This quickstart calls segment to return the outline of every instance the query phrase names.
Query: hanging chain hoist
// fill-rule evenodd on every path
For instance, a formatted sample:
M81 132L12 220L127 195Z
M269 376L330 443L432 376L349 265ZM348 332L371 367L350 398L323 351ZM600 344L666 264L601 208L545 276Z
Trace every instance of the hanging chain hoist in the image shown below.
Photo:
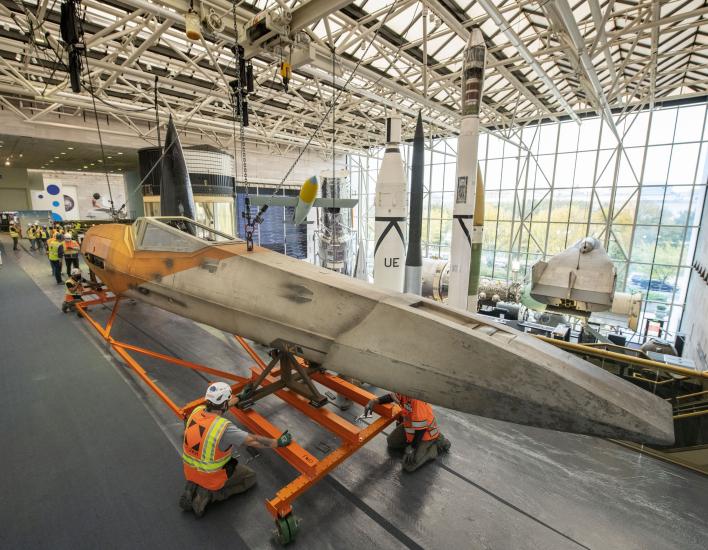
M248 105L244 95L253 91L253 73L252 66L244 58L244 49L239 43L239 36L236 15L236 4L235 0L232 4L232 12L234 27L235 43L231 50L235 56L236 74L236 79L230 83L232 88L234 109L234 118L239 124L239 133L241 164L244 185L246 189L245 206L242 216L245 221L245 234L248 252L253 250L253 235L257 227L263 220L263 216L269 205L263 205L256 215L252 218L248 181L245 134L245 128L248 124ZM234 131L234 148L236 138ZM234 160L236 161L236 154Z

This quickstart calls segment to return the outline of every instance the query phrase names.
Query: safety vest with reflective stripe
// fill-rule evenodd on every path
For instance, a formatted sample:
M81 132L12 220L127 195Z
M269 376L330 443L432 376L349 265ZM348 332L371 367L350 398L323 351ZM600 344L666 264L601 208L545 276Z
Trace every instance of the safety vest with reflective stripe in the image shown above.
M184 434L182 459L186 479L212 491L220 490L227 481L228 477L224 468L231 458L231 447L223 452L219 447L219 442L230 422L217 414L206 411L205 405L195 408L187 420Z
M15 227L13 226L12 225L9 229L9 233L11 237L19 237L19 233Z
M395 394L396 399L400 404L402 409L401 414L401 420L405 431L406 439L408 443L412 442L416 431L421 430L426 430L421 440L428 441L437 439L440 433L437 424L432 408L428 403L399 394Z
M60 247L62 247L63 243L55 239L48 241L48 257L50 261L56 261L60 260L59 251Z
M74 256L78 255L79 251L79 246L77 242L73 240L68 240L64 239L64 252L65 256Z
M29 227L27 233L28 238L31 240L35 239L36 237L36 232L34 228L35 227Z
M40 231L40 238L43 239L47 239L47 231L43 228L41 228Z

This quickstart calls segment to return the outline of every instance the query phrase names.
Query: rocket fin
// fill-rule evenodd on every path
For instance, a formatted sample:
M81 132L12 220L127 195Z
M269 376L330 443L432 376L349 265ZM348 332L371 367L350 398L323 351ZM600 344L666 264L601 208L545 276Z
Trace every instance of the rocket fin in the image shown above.
M162 216L183 216L194 220L196 211L189 174L180 141L172 117L170 117L167 127L165 142L165 153L161 160L160 207ZM192 226L186 226L186 230L193 231Z

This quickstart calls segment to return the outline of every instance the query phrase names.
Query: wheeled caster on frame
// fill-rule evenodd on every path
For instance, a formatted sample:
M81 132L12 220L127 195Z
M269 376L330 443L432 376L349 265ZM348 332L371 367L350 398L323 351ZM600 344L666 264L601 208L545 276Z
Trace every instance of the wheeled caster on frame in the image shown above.
M300 521L301 520L291 513L286 516L275 520L276 527L275 538L278 543L284 546L294 541L299 530Z

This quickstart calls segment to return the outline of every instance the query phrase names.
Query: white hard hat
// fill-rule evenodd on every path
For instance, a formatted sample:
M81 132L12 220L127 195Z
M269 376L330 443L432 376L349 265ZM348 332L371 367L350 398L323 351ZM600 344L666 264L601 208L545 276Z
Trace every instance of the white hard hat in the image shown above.
M39 223L40 222L36 221L35 220L34 225L38 225Z
M80 275L81 274L81 270L78 268L74 268L71 270L71 274L72 276L76 275Z
M72 239L72 234L67 232L67 233L64 234L64 238L69 240Z
M205 399L210 402L216 405L222 404L230 399L232 394L230 386L223 382L213 382L208 388L206 392Z

